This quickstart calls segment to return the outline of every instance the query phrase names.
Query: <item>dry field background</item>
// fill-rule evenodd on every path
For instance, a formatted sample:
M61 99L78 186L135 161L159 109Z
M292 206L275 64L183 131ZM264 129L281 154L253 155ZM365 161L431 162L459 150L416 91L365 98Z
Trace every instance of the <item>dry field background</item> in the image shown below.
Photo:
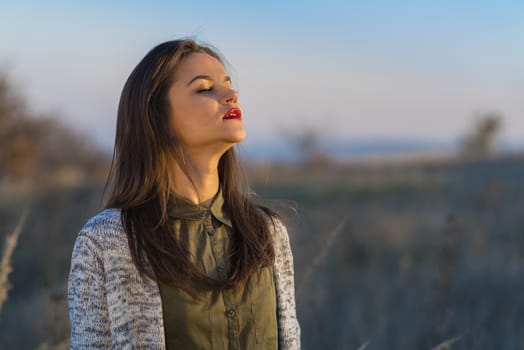
M269 203L279 209L287 222L295 256L298 314L302 328L303 349L431 349L447 341L450 349L522 349L524 343L524 158L506 157L479 161L433 160L374 162L347 164L325 164L321 166L257 165L248 168L253 187L261 197L279 200ZM0 312L0 349L49 349L66 347L69 330L65 292L70 255L76 234L88 218L100 209L101 183L49 186L28 191L3 189L0 198L0 241L3 248L6 234L13 231L24 209L29 206L29 214L12 258L13 271L9 277L12 288Z

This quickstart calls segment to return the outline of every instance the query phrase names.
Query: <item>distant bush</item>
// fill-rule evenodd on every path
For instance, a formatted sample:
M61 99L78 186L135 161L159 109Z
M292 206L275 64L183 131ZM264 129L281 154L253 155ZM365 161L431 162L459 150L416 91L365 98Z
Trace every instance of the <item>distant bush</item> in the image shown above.
M478 120L473 131L465 137L462 143L462 154L466 156L479 157L483 157L489 155L494 152L495 141L502 127L502 116L496 113L488 113L481 116Z
M69 184L81 182L89 178L105 176L109 161L107 156L87 141L85 138L61 124L52 116L34 112L28 106L24 96L14 89L5 72L0 72L0 189L13 184L30 183L55 182Z

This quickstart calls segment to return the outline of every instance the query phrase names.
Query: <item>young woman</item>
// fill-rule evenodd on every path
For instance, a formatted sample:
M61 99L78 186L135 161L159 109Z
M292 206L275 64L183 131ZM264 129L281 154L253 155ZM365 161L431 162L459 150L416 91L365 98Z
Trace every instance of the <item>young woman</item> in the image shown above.
M108 182L111 189L106 209L91 219L79 233L73 251L68 290L69 308L72 325L71 349L113 348L119 349L300 349L300 331L296 316L292 256L286 229L272 211L252 202L241 187L237 156L233 146L244 139L243 117L236 93L218 53L191 40L178 40L163 43L152 49L135 68L124 86L119 104L114 159Z

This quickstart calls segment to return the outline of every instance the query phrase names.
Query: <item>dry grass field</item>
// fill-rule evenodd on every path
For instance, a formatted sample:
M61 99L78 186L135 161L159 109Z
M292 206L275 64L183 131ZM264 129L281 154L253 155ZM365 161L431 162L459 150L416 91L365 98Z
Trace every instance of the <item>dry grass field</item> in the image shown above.
M304 349L457 349L523 349L524 343L524 159L513 157L479 161L421 160L414 162L366 162L351 164L327 164L315 167L281 165L251 166L248 170L255 191L281 212L288 225L295 257L298 313L302 328L302 340ZM70 255L76 234L85 221L100 208L101 184L86 184L80 186L39 188L31 191L4 191L0 197L0 247L4 245L6 235L14 230L24 209L29 206L29 214L11 259L12 273L8 276L12 288L0 312L0 349L56 349L66 347L69 329L65 294Z

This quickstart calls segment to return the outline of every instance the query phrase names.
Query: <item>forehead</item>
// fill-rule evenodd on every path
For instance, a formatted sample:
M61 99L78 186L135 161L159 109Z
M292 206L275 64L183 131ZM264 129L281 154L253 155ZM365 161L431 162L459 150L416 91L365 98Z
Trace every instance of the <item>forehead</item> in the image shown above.
M205 53L193 53L184 58L177 70L175 74L175 81L186 81L186 83L194 77L198 75L208 75L213 77L222 78L226 73L224 65L216 58Z

